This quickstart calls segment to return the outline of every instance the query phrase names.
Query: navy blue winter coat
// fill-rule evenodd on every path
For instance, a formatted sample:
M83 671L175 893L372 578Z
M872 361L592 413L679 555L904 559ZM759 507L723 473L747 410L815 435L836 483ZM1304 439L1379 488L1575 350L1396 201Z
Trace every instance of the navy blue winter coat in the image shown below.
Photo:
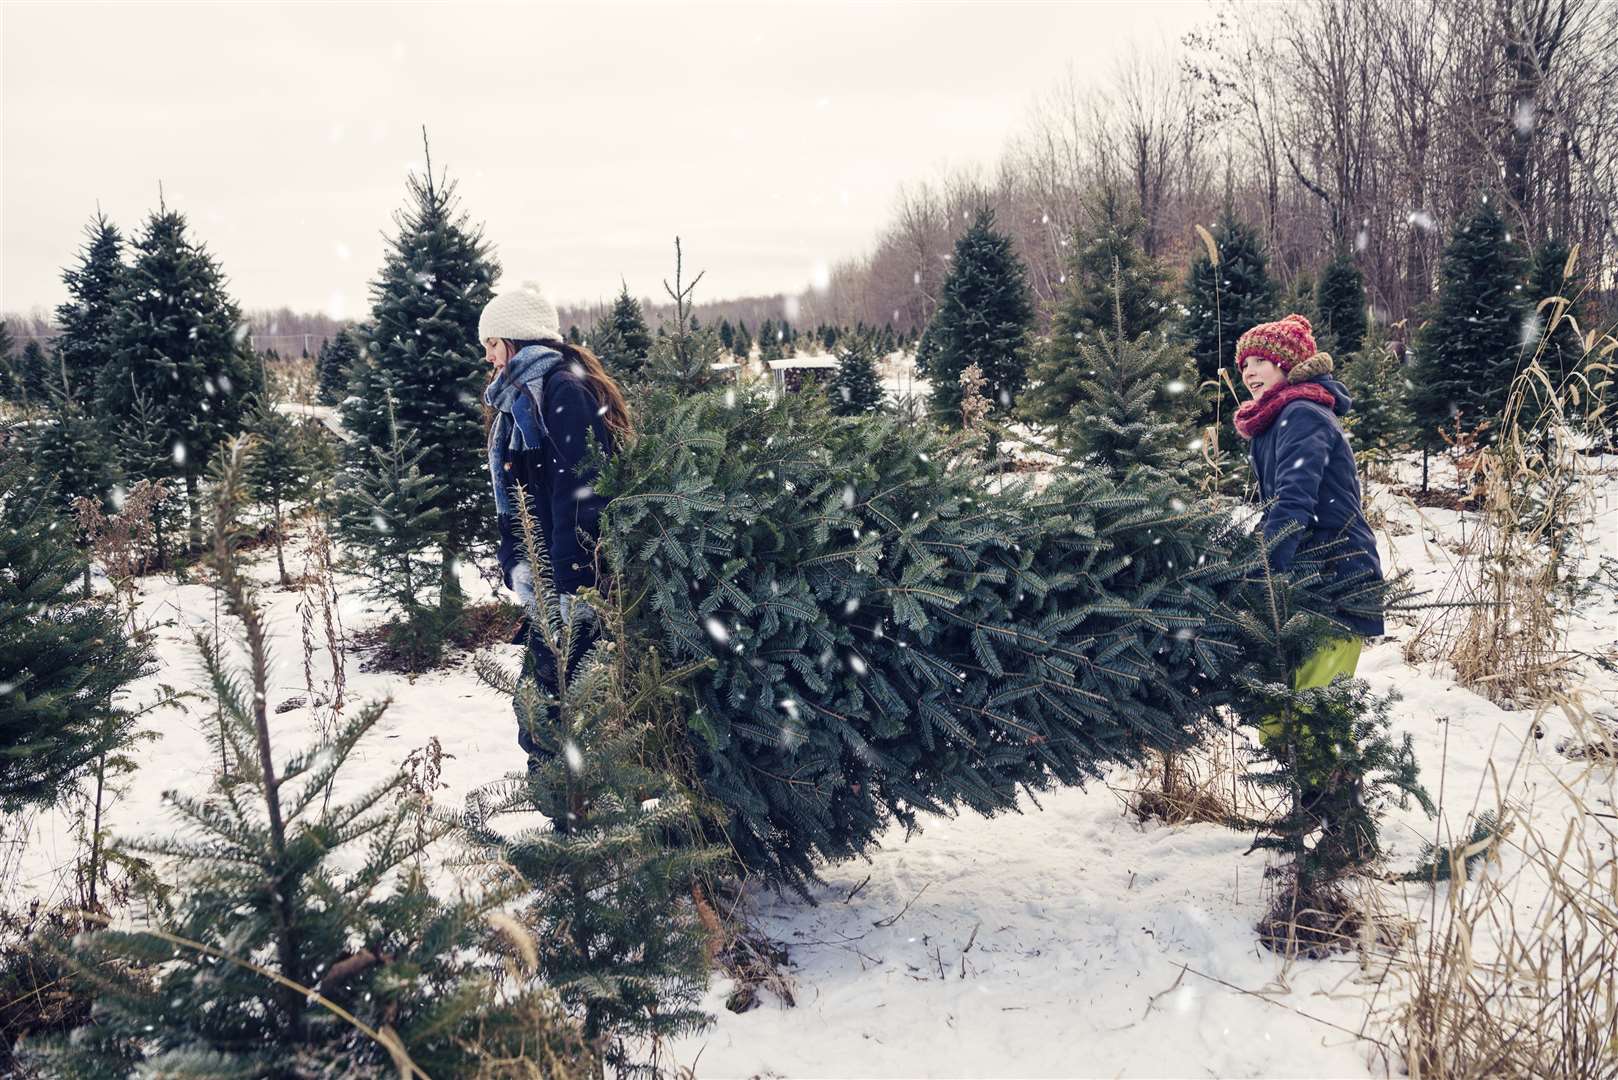
M528 433L534 449L512 453L504 478L511 505L516 506L516 483L524 488L550 561L557 593L561 596L595 584L594 555L601 512L607 501L593 491L594 470L580 466L591 445L591 437L609 455L613 449L612 437L586 380L564 364L543 377L540 395L520 394L513 407L513 420ZM512 586L512 570L526 559L520 525L515 513L499 515L500 543L498 557L505 584ZM531 438L536 429L541 438Z
M1252 439L1251 455L1262 499L1267 505L1262 527L1267 538L1272 538L1292 522L1303 527L1279 543L1272 553L1272 567L1282 571L1289 569L1299 550L1334 540L1342 545L1341 558L1330 561L1339 577L1348 576L1382 579L1375 538L1363 514L1361 492L1353 451L1337 419L1352 410L1352 400L1343 384L1329 375L1310 380L1324 386L1336 401L1332 409L1304 399L1287 403L1270 427ZM1343 621L1356 633L1369 637L1385 633L1381 614L1373 617L1344 617Z

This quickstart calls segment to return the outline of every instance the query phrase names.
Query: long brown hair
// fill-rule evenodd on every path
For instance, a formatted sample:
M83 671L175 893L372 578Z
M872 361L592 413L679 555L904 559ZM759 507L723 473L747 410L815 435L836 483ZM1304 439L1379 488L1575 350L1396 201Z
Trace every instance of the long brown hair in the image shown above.
M599 407L605 407L602 417L616 447L620 447L634 438L633 419L621 387L606 370L600 359L588 348L566 342L545 339L529 340L504 339L513 356L526 345L539 345L559 351L566 360L577 365L582 372L587 387ZM484 406L486 432L492 427L493 410ZM490 376L491 383L500 375L497 369Z

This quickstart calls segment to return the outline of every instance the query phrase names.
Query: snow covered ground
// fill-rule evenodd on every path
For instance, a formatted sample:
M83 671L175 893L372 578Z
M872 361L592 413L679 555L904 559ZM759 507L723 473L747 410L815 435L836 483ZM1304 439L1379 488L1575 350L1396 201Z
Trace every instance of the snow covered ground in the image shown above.
M758 927L790 949L797 1006L789 1009L772 997L745 1015L724 1010L728 981L716 978L706 1002L717 1024L673 1049L699 1076L1367 1076L1385 1072L1371 1015L1395 994L1377 965L1349 956L1287 964L1257 945L1252 928L1265 906L1263 853L1246 854L1251 838L1213 825L1142 825L1126 812L1123 793L1133 779L1120 771L1107 784L1049 794L1014 816L934 820L910 840L897 830L868 861L829 867L818 905L761 892L752 902ZM1460 830L1466 811L1491 805L1494 768L1552 836L1560 838L1572 809L1566 786L1610 799L1612 773L1569 760L1555 749L1569 727L1559 716L1544 717L1544 738L1533 738L1531 713L1502 710L1436 671L1404 664L1400 640L1410 627L1394 623L1391 638L1368 648L1359 670L1378 690L1400 690L1395 727L1412 733L1429 790L1443 793L1444 817L1435 824L1416 810L1391 809L1384 825L1395 869L1407 869L1423 840ZM347 664L350 699L393 698L387 717L357 753L344 785L366 787L435 735L448 755L440 800L459 800L471 788L519 765L509 704L480 685L467 666L415 678L361 672L357 654ZM211 709L193 702L149 719L159 738L139 748L140 767L111 811L114 833L145 836L172 827L160 800L164 788L199 790L209 781ZM1383 492L1376 499L1389 512L1383 558L1435 592L1448 575L1465 516L1446 510L1420 510ZM154 578L143 583L142 614L172 623L162 631L162 682L199 687L202 673L189 632L214 626L214 595L207 586ZM263 589L273 635L272 707L305 691L296 592ZM36 818L19 874L24 890L60 897L74 845L63 819ZM1574 622L1569 646L1596 655L1618 646L1618 607L1608 591ZM1599 498L1598 552L1618 558L1618 475L1609 470ZM1387 885L1382 902L1418 921L1427 917L1433 898L1425 885ZM1618 711L1618 680L1586 663L1582 679L1592 711ZM275 717L283 755L311 737L311 714L297 707ZM346 580L340 613L350 633L381 618ZM251 570L266 585L274 576L273 552L259 552ZM489 594L469 568L465 582L474 598ZM316 684L330 675L322 654L314 656ZM296 574L302 548L287 559Z

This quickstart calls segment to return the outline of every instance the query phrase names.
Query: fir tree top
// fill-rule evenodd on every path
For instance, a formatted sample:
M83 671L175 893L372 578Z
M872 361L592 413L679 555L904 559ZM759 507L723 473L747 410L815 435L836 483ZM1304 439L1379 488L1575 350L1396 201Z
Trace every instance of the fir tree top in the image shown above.
M116 346L115 331L118 301L126 270L122 257L123 238L116 227L100 212L86 227L86 240L76 265L62 272L70 299L56 309L56 321L62 332L57 342L68 382L63 392L86 403L94 393L100 370L108 363Z
M488 483L480 396L489 374L477 333L479 315L492 296L499 269L480 230L459 207L454 183L434 176L429 155L424 172L409 175L407 205L395 214L398 233L390 238L384 263L370 290L373 301L366 355L377 377L355 383L362 399L345 412L345 423L366 443L383 448L389 444L382 394L392 392L398 425L416 438L422 451L421 471L445 486L434 504L443 516L447 558L466 550L489 530Z

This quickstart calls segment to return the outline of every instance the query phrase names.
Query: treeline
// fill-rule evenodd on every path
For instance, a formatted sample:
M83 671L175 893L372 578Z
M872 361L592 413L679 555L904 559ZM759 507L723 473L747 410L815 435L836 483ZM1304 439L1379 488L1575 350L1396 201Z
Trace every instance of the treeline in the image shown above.
M934 315L952 252L979 205L989 204L1025 266L1042 327L1054 312L1075 237L1099 231L1098 196L1105 191L1129 198L1141 211L1143 251L1180 270L1198 250L1193 227L1228 214L1252 226L1282 289L1307 289L1314 269L1345 252L1364 275L1368 304L1385 324L1419 316L1435 296L1442 246L1480 189L1498 189L1499 208L1516 240L1532 248L1552 239L1581 249L1594 304L1612 310L1618 247L1618 94L1618 6L1586 0L1299 0L1278 20L1270 7L1230 5L1170 53L1129 52L1106 82L1092 83L1071 75L1041 101L1031 122L1011 142L990 179L964 172L903 189L889 225L868 254L835 267L828 290L803 296L802 318L817 322L885 322L918 330Z

